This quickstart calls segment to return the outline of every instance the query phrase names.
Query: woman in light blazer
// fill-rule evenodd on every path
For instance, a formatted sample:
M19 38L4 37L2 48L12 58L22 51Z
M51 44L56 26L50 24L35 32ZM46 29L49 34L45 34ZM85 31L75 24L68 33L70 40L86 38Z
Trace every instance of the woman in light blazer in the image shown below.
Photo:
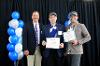
M69 41L67 44L66 50L65 53L66 56L65 57L68 63L66 66L80 66L80 62L81 56L83 53L83 46L82 45L92 39L91 38L91 37L87 29L84 24L79 23L78 20L78 13L75 11L71 11L73 12L70 12L68 16L69 16L70 23L69 26L64 27L66 28L66 31L71 29L72 30L75 32L76 39L74 40Z

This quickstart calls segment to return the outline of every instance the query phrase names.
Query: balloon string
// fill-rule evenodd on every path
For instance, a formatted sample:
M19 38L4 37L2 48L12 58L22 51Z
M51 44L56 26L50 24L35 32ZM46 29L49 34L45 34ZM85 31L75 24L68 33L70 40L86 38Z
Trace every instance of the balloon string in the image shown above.
M14 61L14 66L18 66L19 62L20 61Z

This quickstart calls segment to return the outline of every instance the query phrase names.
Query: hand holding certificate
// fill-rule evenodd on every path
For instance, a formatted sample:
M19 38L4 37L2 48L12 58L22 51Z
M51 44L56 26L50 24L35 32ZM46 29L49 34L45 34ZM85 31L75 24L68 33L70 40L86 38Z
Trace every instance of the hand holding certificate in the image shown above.
M46 38L47 43L46 44L46 48L57 49L59 49L60 43L60 38Z
M68 42L72 40L75 40L76 38L76 36L74 30L71 30L63 33L64 41L64 42Z

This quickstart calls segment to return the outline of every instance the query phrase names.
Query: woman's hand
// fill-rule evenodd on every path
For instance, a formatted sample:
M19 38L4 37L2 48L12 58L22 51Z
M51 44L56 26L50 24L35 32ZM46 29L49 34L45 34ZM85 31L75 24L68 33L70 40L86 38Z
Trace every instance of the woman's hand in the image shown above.
M79 44L79 41L77 40L72 40L70 41L72 44L73 45L75 46Z
M43 40L42 43L43 46L46 46L46 41Z
M64 43L61 43L60 46L60 48L64 48Z
M25 56L28 56L29 55L29 51L27 50L25 50L24 53Z

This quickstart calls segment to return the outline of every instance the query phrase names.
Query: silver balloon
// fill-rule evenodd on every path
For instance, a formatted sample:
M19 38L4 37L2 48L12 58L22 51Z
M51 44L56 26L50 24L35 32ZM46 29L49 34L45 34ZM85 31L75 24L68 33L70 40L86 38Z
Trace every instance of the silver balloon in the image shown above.
M19 53L18 54L18 60L21 60L23 58L24 54L22 51Z
M19 53L22 51L22 44L19 43L15 45L15 50L18 54Z
M19 24L19 21L17 19L13 19L9 21L9 27L11 27L15 29L18 28Z
M22 28L18 28L15 30L15 34L19 37L23 36L22 35Z

